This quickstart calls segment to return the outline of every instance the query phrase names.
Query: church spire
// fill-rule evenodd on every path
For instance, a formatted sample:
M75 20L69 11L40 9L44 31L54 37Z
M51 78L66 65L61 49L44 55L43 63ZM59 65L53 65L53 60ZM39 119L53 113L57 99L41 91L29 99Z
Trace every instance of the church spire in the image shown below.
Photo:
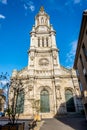
M35 20L35 27L44 26L50 27L49 15L46 13L43 6L41 6L38 14L36 15Z
M44 7L42 5L40 8L41 13L42 12L44 11Z

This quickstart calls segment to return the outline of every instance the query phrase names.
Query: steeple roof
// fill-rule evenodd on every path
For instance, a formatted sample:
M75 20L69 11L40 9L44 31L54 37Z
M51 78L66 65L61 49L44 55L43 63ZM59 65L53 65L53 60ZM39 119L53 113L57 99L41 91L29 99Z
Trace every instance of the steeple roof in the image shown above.
M42 5L40 8L41 13L42 12L44 12L44 7Z
M36 15L36 18L39 16L45 15L46 17L50 17L49 16L45 11L44 7L42 6L41 5L39 13Z

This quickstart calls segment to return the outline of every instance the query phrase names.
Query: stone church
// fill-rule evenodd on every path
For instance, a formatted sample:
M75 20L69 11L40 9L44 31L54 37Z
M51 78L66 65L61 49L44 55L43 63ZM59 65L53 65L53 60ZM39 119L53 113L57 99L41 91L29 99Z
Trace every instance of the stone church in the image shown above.
M56 39L55 35L56 33L53 27L50 23L50 18L48 14L45 11L43 7L41 7L39 13L36 15L35 20L35 24L32 28L31 32L30 33L30 48L28 52L28 66L19 71L15 70L13 71L11 79L11 84L9 92L9 104L12 106L16 101L13 100L15 100L15 96L17 96L16 110L18 112L19 112L21 117L24 118L30 118L37 112L39 112L43 119L44 118L49 118L62 114L66 114L70 112L78 112L81 110L82 106L81 102L81 98L78 81L76 76L76 72L72 69L68 69L60 65L59 58L59 50L56 45ZM15 93L19 92L18 93L18 94Z

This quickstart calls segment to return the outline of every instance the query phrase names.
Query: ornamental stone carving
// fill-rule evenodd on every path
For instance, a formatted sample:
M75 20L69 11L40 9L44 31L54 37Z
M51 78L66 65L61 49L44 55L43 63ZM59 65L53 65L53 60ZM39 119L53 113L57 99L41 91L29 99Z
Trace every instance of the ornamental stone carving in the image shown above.
M47 58L43 58L39 60L39 65L43 66L43 65L47 66L49 64L49 60Z

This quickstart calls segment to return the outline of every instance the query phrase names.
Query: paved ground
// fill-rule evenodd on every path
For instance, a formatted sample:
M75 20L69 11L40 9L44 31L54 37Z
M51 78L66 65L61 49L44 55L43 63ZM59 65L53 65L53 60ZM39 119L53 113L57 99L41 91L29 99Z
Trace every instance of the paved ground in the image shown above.
M45 119L40 122L38 122L37 127L36 126L34 130L87 130L87 122L84 117L62 117L55 119L56 118L50 119ZM28 130L28 126L29 120L22 120L19 122L25 122L25 130ZM7 123L9 121L3 120L0 119L0 124L2 124L2 125Z
M54 119L56 118L45 120L44 121L44 122L40 129L41 130L87 130L87 120L86 122L85 118L81 117L75 117L77 118L73 117L60 117L62 118Z

